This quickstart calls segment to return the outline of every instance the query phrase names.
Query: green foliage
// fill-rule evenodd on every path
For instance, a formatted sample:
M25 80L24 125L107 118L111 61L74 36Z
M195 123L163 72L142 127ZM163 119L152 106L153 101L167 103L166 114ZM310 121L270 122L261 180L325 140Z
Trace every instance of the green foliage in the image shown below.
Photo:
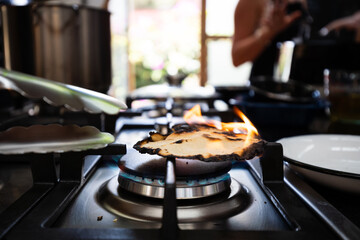
M152 74L154 70L145 67L142 62L139 62L135 64L135 70L136 84L136 88L144 87L145 86L155 84L160 84L165 82L165 78L166 72L165 70L161 70L161 76L160 81L154 81L152 78Z

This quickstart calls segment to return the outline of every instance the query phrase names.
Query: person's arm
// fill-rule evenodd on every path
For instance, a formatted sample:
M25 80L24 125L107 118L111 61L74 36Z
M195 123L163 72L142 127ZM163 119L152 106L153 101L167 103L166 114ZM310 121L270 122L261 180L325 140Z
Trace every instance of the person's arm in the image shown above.
M239 1L235 10L234 19L234 32L232 50L232 58L234 66L237 66L247 61L255 59L256 55L257 57L265 47L270 38L265 38L267 34L266 29L263 30L259 29L257 33L258 34L254 34L263 11L262 6L259 6L259 1L249 0L239 0Z
M274 7L271 12L269 18L262 22L259 21L263 16L263 12L265 11L266 1L244 0L240 0L236 8L234 18L234 32L232 50L232 58L234 66L238 66L247 61L253 61L264 49L271 40L281 31L290 25L294 20L300 16L301 12L295 12L287 16L285 10L287 1L283 1L275 0Z
M357 11L357 12L350 16L338 19L331 22L324 27L320 30L320 35L325 36L330 32L333 31L338 31L342 29L355 30L357 33L356 37L356 41L359 42L360 40L360 11Z
M325 28L330 32L330 31L339 30L343 28L351 30L355 30L360 28L360 11L359 11L354 14L350 16L338 19L331 22L324 27Z

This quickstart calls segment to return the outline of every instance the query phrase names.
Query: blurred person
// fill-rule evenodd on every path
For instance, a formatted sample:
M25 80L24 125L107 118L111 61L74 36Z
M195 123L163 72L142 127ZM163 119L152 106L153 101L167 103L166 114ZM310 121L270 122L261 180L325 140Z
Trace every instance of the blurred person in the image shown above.
M307 12L307 5L305 0L239 0L235 10L234 19L234 32L232 50L232 57L233 65L237 66L248 61L252 61L253 65L250 78L258 76L273 76L274 65L277 60L278 50L277 43L304 37L305 33L303 22L304 18L307 24L310 17Z
M353 31L355 34L355 38L354 40L359 43L360 41L360 10L359 10L352 15L338 19L335 20L331 22L324 27L320 30L320 35L322 36L326 36L331 32L336 31L334 32L339 32L344 29L349 31Z

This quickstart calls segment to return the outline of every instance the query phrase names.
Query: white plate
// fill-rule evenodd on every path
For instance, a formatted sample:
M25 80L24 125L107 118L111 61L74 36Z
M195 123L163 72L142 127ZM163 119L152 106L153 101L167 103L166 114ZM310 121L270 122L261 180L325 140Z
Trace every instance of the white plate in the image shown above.
M317 135L308 135L285 138L276 141L282 144L284 151L284 155L289 164L290 167L307 178L327 186L346 191L360 193L360 136L331 134L319 134Z
M127 109L127 106L123 103L111 96L94 91L79 87L49 80L31 75L13 71L10 71L0 68L0 89L10 89L16 91L26 97L34 99L41 99L50 104L56 106L63 106L68 109L74 111L86 111L90 113L104 113L113 115L117 114L122 110Z
M34 125L27 127L18 126L10 128L3 132L0 132L0 154L4 154L15 155L29 153L60 153L72 151L84 151L86 150L103 148L114 141L114 137L110 133L101 132L96 128L92 126L87 126L67 125L63 126L58 124L50 124L46 125Z

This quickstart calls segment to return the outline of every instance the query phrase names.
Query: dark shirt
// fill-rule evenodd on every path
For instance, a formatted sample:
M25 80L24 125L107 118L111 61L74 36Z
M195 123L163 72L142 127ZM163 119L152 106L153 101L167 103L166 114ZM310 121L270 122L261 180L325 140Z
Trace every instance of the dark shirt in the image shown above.
M278 44L282 42L295 39L295 38L303 40L306 36L307 32L306 32L309 27L310 16L304 8L301 3L293 3L288 5L287 10L288 13L298 10L302 11L302 16L293 23L285 30L278 35L264 50L253 62L253 67L252 67L250 79L260 76L273 76L274 68L274 64L277 62L279 50Z

